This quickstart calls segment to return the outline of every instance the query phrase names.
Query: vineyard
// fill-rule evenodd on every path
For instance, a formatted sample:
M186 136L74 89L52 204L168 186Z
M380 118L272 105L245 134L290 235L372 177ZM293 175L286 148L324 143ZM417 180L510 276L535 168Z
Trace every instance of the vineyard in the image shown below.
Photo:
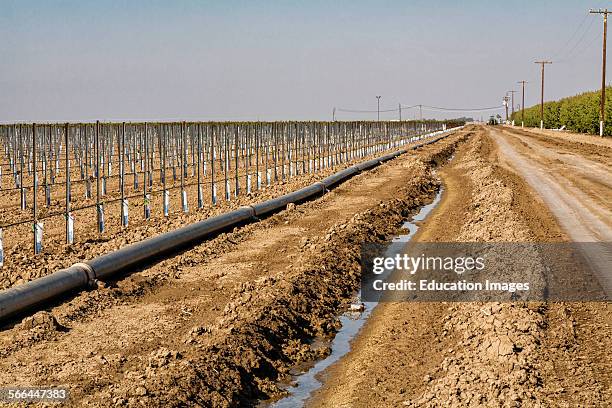
M125 408L265 408L612 407L612 85L608 74L610 1L527 2L386 2L382 4L334 2L0 1L0 217L0 407ZM522 12L507 29L491 24L492 16L510 16L509 10Z
M601 94L598 90L592 92L588 92L554 101L544 102L544 128L560 128L564 125L567 130L582 133L595 134L599 134L600 108ZM524 125L530 127L539 127L540 123L540 104L527 108L524 112ZM606 120L604 131L604 135L612 135L612 102L612 87L607 87L606 92ZM521 124L523 112L520 110L514 112L511 118L517 124Z
M11 124L0 127L4 156L0 166L3 197L0 218L1 248L3 269L0 273L0 287L5 288L46 274L63 265L52 262L61 247L65 262L99 254L112 237L122 237L113 246L120 247L128 241L135 241L231 208L240 202L250 204L252 200L274 194L273 189L303 184L312 177L323 177L339 166L406 144L425 134L458 124L453 122L406 122L337 122L201 123L188 122L164 123ZM92 247L96 243L102 243L96 251Z

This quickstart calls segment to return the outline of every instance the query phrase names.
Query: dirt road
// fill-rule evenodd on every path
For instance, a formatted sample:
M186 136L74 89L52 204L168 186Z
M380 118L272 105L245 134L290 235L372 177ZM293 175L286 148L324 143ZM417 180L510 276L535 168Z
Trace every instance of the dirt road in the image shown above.
M608 303L429 303L398 302L380 304L353 343L352 351L326 372L324 385L307 404L314 407L479 406L609 406L612 400L612 358L607 351L612 330L612 306ZM439 173L446 187L442 202L417 233L416 241L501 242L556 242L576 239L609 240L611 217L610 163L611 149L601 144L589 143L588 137L581 140L560 139L550 140L548 136L505 129L480 128L458 151L454 160ZM569 213L583 224L581 229L573 229L576 220L565 220Z
M572 241L579 242L612 242L612 145L595 145L574 139L570 140L524 132L517 129L508 128L491 132L500 150L503 164L520 175L545 203ZM612 264L612 254L597 250L586 255L594 265L598 279L608 295L612 297L612 274L609 269Z
M451 155L457 145L470 131L460 131L455 135L358 176L318 200L295 207L257 223L233 231L118 281L103 283L98 290L82 293L30 318L13 328L0 332L0 385L51 385L69 387L72 406L232 406L282 394L277 381L290 378L287 373L295 364L325 355L330 349L310 347L314 336L329 336L337 329L337 312L347 305L359 284L359 249L362 242L381 242L394 235L405 218L432 197L440 184L430 170Z
M572 240L579 242L612 241L612 147L585 145L579 142L568 142L549 136L539 136L513 129L494 129L492 135L501 152L503 163L513 169L521 175L545 202Z

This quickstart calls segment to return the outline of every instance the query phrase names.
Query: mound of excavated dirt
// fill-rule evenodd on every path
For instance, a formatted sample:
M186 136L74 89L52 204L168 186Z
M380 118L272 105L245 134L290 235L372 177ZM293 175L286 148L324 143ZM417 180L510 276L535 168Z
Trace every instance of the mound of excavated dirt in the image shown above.
M198 350L197 355L171 361L164 365L156 367L145 365L130 373L138 381L122 383L113 389L113 397L119 402L158 404L165 406L198 403L216 406L229 406L250 401L255 398L266 398L284 395L275 382L287 377L288 369L298 363L324 357L330 349L311 348L309 340L316 336L330 336L338 329L337 310L357 290L360 280L360 245L365 242L382 242L394 235L407 216L432 198L439 185L426 163L434 163L442 157L450 157L457 139L430 148L422 159L407 163L406 172L411 175L410 180L397 194L397 198L355 215L349 222L336 225L315 242L304 242L303 251L309 251L308 263L295 266L279 278L272 277L244 285L225 309L217 324L204 330L195 326L186 341Z
M408 406L437 406L443 400L445 406L459 407L466 406L530 406L534 407L556 405L562 400L550 386L555 383L547 367L556 349L542 346L550 342L549 326L550 322L549 314L567 306L561 304L529 303L515 302L511 303L462 303L452 306L444 324L445 330L456 335L460 340L454 348L446 350L444 361L431 378L420 397L404 403ZM534 242L540 239L557 240L560 234L553 228L547 231L544 222L532 223L534 215L526 216L522 206L525 202L525 187L517 188L521 183L518 178L497 166L491 160L491 141L482 135L472 140L471 149L464 156L464 161L457 165L469 179L473 192L469 210L458 236L452 238L458 241ZM600 379L592 378L588 388L580 390L579 400L597 406L604 406L606 398L602 396ZM569 321L555 327L555 336L567 338ZM581 362L574 362L577 369Z

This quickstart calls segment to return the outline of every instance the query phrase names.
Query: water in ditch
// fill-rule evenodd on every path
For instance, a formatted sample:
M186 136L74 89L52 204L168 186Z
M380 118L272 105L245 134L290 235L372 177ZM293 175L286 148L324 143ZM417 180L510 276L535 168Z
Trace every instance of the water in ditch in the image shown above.
M288 386L287 390L291 395L272 403L264 403L259 406L273 408L290 408L303 406L305 402L316 390L322 386L323 382L320 378L322 372L350 351L350 343L356 337L376 306L379 302L365 302L363 312L347 312L340 317L341 327L333 339L327 343L323 340L317 340L314 346L330 346L331 354L327 357L316 362L312 366L302 368L302 372L294 373L294 386ZM442 187L431 203L421 208L419 212L403 225L407 232L394 238L387 249L385 256L392 257L401 252L408 241L410 241L419 228L418 223L423 221L440 202L443 192ZM391 271L381 274L381 278L385 278Z

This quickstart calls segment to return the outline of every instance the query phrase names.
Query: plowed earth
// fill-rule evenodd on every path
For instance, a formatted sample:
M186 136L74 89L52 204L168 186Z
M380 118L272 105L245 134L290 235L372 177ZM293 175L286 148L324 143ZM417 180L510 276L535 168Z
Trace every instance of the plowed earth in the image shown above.
M609 407L612 403L612 356L609 351L612 334L612 306L606 302L506 303L428 303L399 302L379 304L351 347L352 351L327 371L325 384L309 402L310 406L341 407L477 407ZM550 242L610 239L612 192L610 188L612 149L599 141L593 144L591 136L554 137L536 132L482 127L458 149L455 159L439 172L446 188L442 203L425 222L415 239L424 242ZM601 278L603 286L610 274L610 264Z
M98 288L61 301L9 328L0 332L0 386L62 386L70 389L72 406L223 406L249 405L258 399L280 396L283 392L276 384L289 378L288 372L295 364L325 356L330 349L312 347L311 342L317 336L331 336L338 328L337 314L350 300L359 284L359 247L364 242L383 242L396 234L403 220L433 197L440 184L431 171L450 157L458 144L474 131L467 128L441 141L405 155L350 180L319 199L297 206L290 205L287 210L261 221L224 234L158 263L112 281L102 282Z

